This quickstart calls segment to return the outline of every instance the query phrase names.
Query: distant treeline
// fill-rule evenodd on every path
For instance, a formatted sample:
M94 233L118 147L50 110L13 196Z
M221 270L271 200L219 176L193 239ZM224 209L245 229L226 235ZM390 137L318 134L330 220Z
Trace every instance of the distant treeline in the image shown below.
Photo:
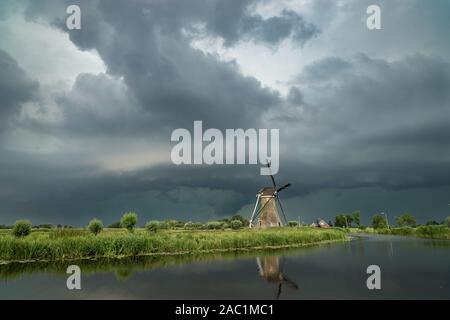
M143 227L150 232L157 232L158 230L169 229L203 230L219 230L232 229L237 230L246 227L248 227L249 223L246 219L239 215L235 215L231 217L214 221L210 221L205 223L199 222L172 220L159 221L155 220L149 221ZM27 220L19 220L11 227L4 226L4 229L12 229L12 234L17 237L24 237L30 234L33 229L41 229L45 230L50 229L65 231L64 235L73 230L76 234L77 229L67 225L64 226L60 225L55 226L51 224L43 224L32 226L31 221ZM114 223L109 226L110 229L119 228L126 229L132 233L138 224L138 215L133 212L128 212L123 215L120 221ZM95 217L89 223L86 228L88 230L94 235L98 235L104 229L103 222Z
M183 221L171 219L162 221L154 220L148 221L142 226L152 233L154 231L167 229L204 230L211 230L240 229L249 226L249 221L240 215L234 215L228 218L205 222ZM415 217L409 213L404 213L398 216L393 219L394 224L390 224L387 215L383 214L375 214L372 218L371 226L375 229L384 229L392 227L402 228L407 227L412 228L421 226L417 222ZM19 220L12 226L0 225L0 229L13 229L13 233L19 236L24 236L30 233L32 229L74 229L74 226L66 225L41 224L32 226L30 220ZM349 214L340 214L335 216L334 223L330 220L328 225L340 228L358 228L362 230L368 228L361 223L361 215L359 210ZM124 214L120 220L109 225L108 228L124 228L131 231L137 226L138 218L136 213L130 212ZM87 229L96 235L103 230L103 222L95 218L89 222ZM439 226L450 227L450 216L440 222L433 220L427 221L424 226ZM296 227L300 225L297 221L289 221L287 226L292 227Z
M230 217L222 219L205 222L185 221L177 220L173 219L165 220L153 220L146 223L144 227L148 229L178 229L199 230L226 229L230 228L235 229L239 229L243 227L248 227L249 221L240 215L234 215ZM118 221L108 226L108 228L123 228L122 223Z
M417 223L416 218L411 214L406 212L402 214L394 217L394 220L390 222L385 214L376 214L372 216L371 226L375 229L384 229L393 226L400 228L405 227L432 226L444 225L445 226L450 227L450 216L449 216L440 222L433 220L428 221L422 225ZM349 214L340 214L335 216L334 222L334 226L342 228L350 228L355 227L363 229L367 227L361 224L361 216L360 211L356 211ZM393 225L389 224L393 222ZM332 222L329 223L332 225Z
M57 224L59 225L49 224L41 224L37 225L33 225L32 228L35 229L43 229L62 228L66 228L66 229L70 228L74 228L73 226L69 225L65 225ZM12 229L13 227L14 226L0 225L0 229Z
M205 222L182 221L173 219L163 220L155 220L151 222L158 222L160 229L216 229L231 228L234 220L234 226L247 227L249 224L248 220L244 218L240 215L233 215L232 217L226 218ZM46 223L47 224L42 224L34 225L30 228L37 229L52 229L57 228L70 229L77 228L71 225L66 225ZM107 228L118 229L123 227L121 221L117 221L107 226ZM11 229L15 226L11 226L0 224L0 229ZM238 225L240 224L235 222L238 221L243 225ZM145 228L145 224L141 226Z

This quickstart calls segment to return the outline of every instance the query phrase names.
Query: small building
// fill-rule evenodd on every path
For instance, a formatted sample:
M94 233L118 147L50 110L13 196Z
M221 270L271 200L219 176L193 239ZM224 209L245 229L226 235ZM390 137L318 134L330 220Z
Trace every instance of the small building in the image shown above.
M310 225L312 226L310 227L326 228L330 228L330 225L327 223L322 219L318 219Z

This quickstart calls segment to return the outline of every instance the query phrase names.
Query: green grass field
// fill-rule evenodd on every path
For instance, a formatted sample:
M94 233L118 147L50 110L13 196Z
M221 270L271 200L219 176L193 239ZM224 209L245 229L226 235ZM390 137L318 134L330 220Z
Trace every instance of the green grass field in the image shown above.
M186 230L161 230L155 233L149 233L144 229L136 229L132 234L124 229L104 229L102 233L96 236L83 229L68 229L34 230L30 235L23 238L16 238L12 236L9 230L2 230L0 234L0 261L47 261L107 257L120 257L146 255L188 254L207 252L231 251L275 248L298 247L334 241L343 241L347 239L345 232L339 230L310 228L276 228L264 230L251 229L198 231Z
M421 226L414 228L410 227L384 228L380 229L366 228L365 229L351 228L347 229L348 232L355 233L384 234L398 235L405 236L415 236L415 237L432 239L441 240L450 240L450 228L443 225L438 225L434 226Z

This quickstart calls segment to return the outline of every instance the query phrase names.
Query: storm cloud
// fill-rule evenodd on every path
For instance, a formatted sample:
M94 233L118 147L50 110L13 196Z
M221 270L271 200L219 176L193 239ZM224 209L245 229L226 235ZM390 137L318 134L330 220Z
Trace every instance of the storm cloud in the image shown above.
M19 112L22 104L32 99L36 93L38 85L38 83L31 81L27 76L23 69L21 69L15 60L7 53L0 49L0 67L1 71L0 78L0 95L1 99L0 112L0 120L3 127L10 118L10 117Z
M26 217L36 222L83 224L94 214L109 223L115 221L124 211L136 210L144 220L174 218L186 220L203 220L237 213L247 215L256 191L271 181L259 175L259 166L174 166L170 160L170 133L177 128L192 128L194 120L202 120L206 128L280 128L280 172L276 177L279 183L289 181L293 186L285 191L288 217L295 219L300 212L307 220L319 216L330 219L338 212L361 210L366 219L378 210L410 211L422 220L445 218L448 201L444 196L450 182L450 62L444 32L449 25L442 16L441 4L430 4L425 9L419 0L397 5L382 3L384 30L371 32L365 28L365 1L345 1L339 6L333 2L271 1L51 1L26 1L10 2L0 23L11 31L39 26L59 42L20 50L7 37L0 41L0 203L0 223L12 223L15 219ZM71 78L61 68L45 79L29 60L38 58L20 53L25 50L46 56L48 68L58 62L58 52L70 46L78 62L90 54L102 62L101 72L91 72L85 67ZM68 31L65 26L66 6L79 3L82 11L82 29ZM409 41L412 21L416 21L416 42ZM409 194L416 199L422 195L422 202L404 203ZM366 199L352 203L352 195ZM344 201L335 201L337 194L343 194ZM375 205L368 195L372 194L379 205ZM435 34L442 29L442 39Z

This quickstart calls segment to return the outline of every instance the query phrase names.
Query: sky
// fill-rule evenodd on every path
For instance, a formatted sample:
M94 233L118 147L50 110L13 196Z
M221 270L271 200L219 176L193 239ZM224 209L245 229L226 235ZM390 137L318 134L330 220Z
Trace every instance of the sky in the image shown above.
M16 219L27 218L35 224L44 223L86 225L91 218L98 217L108 224L118 220L125 211L138 212L140 224L152 219L178 219L186 221L204 221L239 214L250 218L256 192L262 187L270 185L269 177L259 175L260 165L175 165L171 160L171 133L178 128L192 129L194 120L202 120L204 128L263 128L280 130L280 169L275 178L278 184L289 182L292 186L280 193L288 220L300 220L310 223L318 217L330 220L337 214L361 210L363 223L369 224L374 213L387 212L389 219L408 211L422 223L428 220L442 221L450 212L450 0L444 0L339 0L140 0L118 1L3 0L0 8L0 224L12 224ZM381 7L381 30L368 30L366 8L373 3ZM68 30L66 7L78 4L81 10L81 30Z

